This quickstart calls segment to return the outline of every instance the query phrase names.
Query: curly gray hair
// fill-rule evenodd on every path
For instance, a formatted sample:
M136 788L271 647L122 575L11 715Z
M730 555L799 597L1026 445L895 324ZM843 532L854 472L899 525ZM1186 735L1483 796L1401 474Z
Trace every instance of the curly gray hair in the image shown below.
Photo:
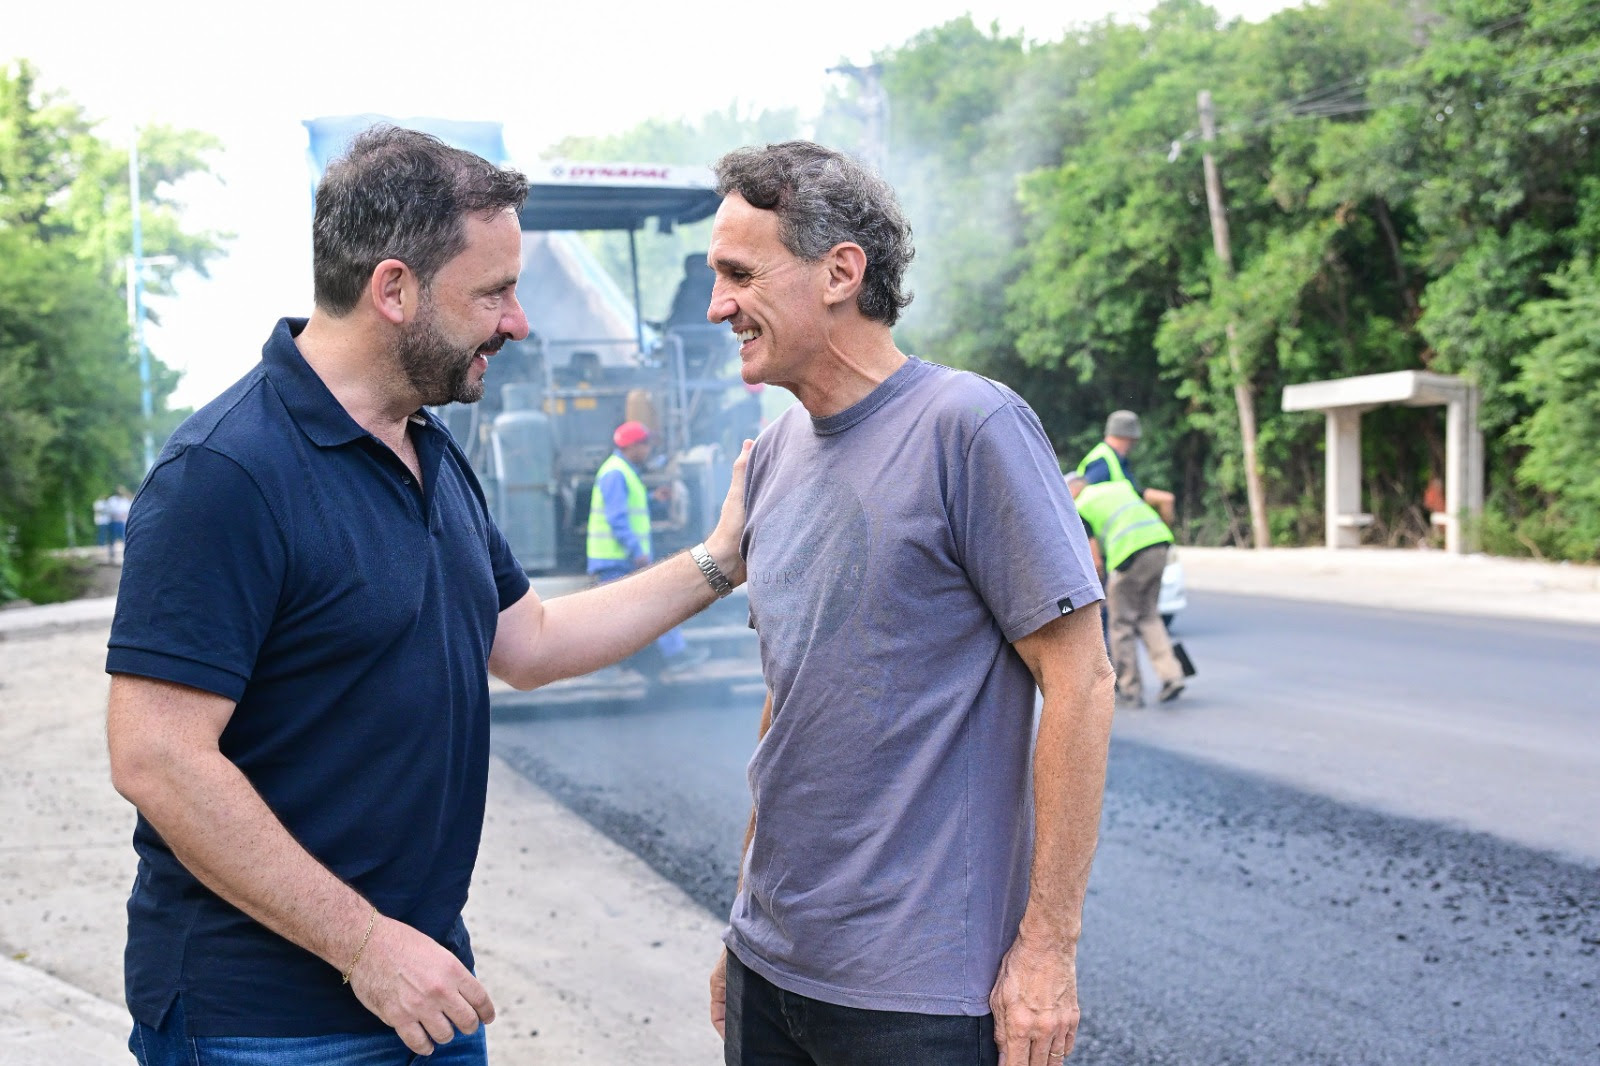
M865 317L892 326L914 296L903 288L903 275L914 256L910 227L890 186L877 174L842 153L809 141L788 142L741 148L724 155L715 165L719 194L737 193L755 208L777 212L783 246L802 260L814 263L839 243L858 244L866 254L867 267L856 305Z

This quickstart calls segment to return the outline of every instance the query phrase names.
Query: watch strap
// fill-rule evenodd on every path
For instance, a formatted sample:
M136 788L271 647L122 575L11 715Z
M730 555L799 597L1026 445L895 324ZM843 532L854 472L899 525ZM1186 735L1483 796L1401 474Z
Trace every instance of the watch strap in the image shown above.
M689 549L690 554L717 597L722 598L732 593L733 585L714 560L702 541Z

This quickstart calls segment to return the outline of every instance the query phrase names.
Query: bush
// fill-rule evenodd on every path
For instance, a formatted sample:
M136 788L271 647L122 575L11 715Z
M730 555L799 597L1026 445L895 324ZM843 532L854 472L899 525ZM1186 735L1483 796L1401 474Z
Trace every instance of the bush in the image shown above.
M55 603L80 598L91 584L94 563L81 559L40 553L24 560L17 585L19 597L36 604Z
M1516 360L1522 373L1516 387L1534 406L1532 415L1511 432L1528 449L1516 472L1517 481L1538 493L1538 509L1517 520L1516 537L1541 555L1587 562L1600 559L1600 465L1594 462L1593 448L1600 431L1600 277L1600 271L1589 260L1578 260L1550 280L1560 298L1530 304L1527 315L1541 342Z
M1477 529L1480 549L1488 554L1511 557L1529 557L1546 560L1594 561L1594 541L1580 541L1580 536L1553 510L1512 516L1500 510L1486 509L1481 525Z
M14 534L9 530L0 528L0 605L21 598L19 587L21 579L14 545Z

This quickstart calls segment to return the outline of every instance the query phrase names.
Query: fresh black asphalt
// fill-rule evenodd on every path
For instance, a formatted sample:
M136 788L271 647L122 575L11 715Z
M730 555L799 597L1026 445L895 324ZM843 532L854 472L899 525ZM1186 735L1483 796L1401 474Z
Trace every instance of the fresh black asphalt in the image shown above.
M1079 962L1084 1018L1073 1063L1148 1064L1600 1064L1600 869L1480 834L1371 811L1121 738L1113 743L1101 840L1090 890ZM743 770L754 741L759 705L579 709L497 722L496 753L717 913L727 913L748 810ZM1460 619L1418 630L1414 615L1192 594L1191 618L1179 620L1202 640L1255 641L1285 672L1322 663L1328 676L1349 678L1349 698L1449 698L1491 715L1532 665L1557 687L1544 703L1557 719L1596 713L1594 660L1569 662L1577 650L1596 648L1585 629ZM1419 660L1432 680L1418 687Z

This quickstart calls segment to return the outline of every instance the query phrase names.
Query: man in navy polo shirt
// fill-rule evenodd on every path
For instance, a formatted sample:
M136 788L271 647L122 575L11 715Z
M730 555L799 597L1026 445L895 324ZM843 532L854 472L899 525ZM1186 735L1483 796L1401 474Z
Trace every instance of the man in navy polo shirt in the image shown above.
M484 818L489 742L487 671L523 689L595 669L634 652L741 581L742 457L720 523L705 544L621 582L544 604L493 523L465 457L425 405L479 400L490 357L529 329L516 295L525 177L411 131L381 128L360 135L319 186L314 227L315 308L309 320L282 319L263 348L262 363L175 432L136 498L106 669L112 674L108 729L114 784L140 811L134 838L141 865L130 901L125 993L135 1023L130 1046L141 1063L333 1063L486 1062L482 1025L495 1017L461 920Z

